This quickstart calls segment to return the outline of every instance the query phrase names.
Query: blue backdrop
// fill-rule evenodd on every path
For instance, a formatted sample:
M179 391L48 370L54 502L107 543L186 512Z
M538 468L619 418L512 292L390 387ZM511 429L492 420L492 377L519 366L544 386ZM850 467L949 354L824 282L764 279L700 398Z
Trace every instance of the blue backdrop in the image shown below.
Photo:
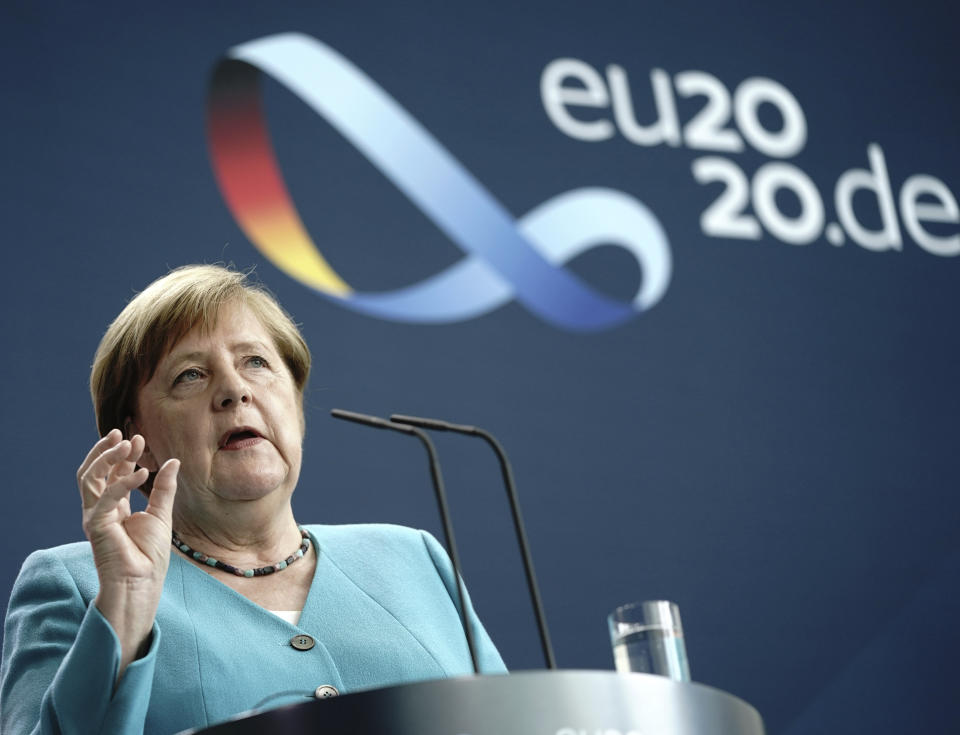
M5 482L0 596L5 597L28 551L81 538L74 472L96 435L85 381L102 330L136 290L178 264L221 261L252 268L302 325L316 362L307 397L306 463L294 504L301 521L386 521L439 530L421 450L400 437L332 421L329 408L434 415L490 428L512 454L559 663L563 668L613 668L604 617L613 606L633 599L670 598L682 607L693 679L736 693L758 707L773 734L955 732L960 564L956 533L960 455L956 447L960 225L956 17L948 3L699 3L553 2L445 4L413 0L402 4L209 2L194 6L13 1L0 10L3 92L4 360L3 379ZM360 313L360 298L302 284L300 266L277 267L275 230L256 231L216 178L207 127L210 74L236 45L292 30L334 50L418 121L503 208L498 230L402 137L395 122L374 109L353 141L271 72L261 75L264 117L283 177L312 241L345 285L373 295L407 288L473 259L471 277L417 307L441 323L416 323ZM438 441L472 596L511 669L541 666L496 465L483 447L444 435ZM409 173L437 189L437 209L397 188L366 144L383 137ZM579 210L555 196L594 187L648 215L646 230L588 200ZM354 111L353 87L321 82L320 69L281 61L278 68L302 73L325 103ZM561 208L553 226L530 234L528 214L549 201ZM619 317L583 329L602 301ZM486 306L453 319L468 295ZM542 304L551 302L568 320L551 318ZM462 233L445 220L464 217Z

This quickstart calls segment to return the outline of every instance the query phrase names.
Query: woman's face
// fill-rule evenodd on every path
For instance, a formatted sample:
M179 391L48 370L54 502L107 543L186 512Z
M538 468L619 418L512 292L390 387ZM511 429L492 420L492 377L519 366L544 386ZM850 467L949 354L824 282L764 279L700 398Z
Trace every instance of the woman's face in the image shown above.
M275 492L291 494L299 476L303 430L301 398L288 369L259 319L241 304L223 306L215 328L205 331L197 327L186 334L161 360L153 376L138 392L136 416L131 417L132 431L144 435L147 449L139 464L154 472L169 457L182 460L177 484L183 490L234 500L254 500Z

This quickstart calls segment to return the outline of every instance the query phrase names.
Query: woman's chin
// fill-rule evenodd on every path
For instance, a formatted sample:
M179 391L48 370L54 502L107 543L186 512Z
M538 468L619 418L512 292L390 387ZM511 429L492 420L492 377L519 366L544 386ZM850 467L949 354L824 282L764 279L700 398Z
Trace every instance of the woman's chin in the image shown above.
M259 473L252 476L246 474L234 477L227 477L217 480L217 493L222 499L240 501L255 501L279 493L289 495L290 491L285 482L287 473Z

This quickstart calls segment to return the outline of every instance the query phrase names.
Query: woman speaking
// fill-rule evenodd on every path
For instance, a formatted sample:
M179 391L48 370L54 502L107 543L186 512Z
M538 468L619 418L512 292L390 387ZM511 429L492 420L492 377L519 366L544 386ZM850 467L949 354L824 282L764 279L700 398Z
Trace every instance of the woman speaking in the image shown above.
M303 394L310 370L310 354L296 326L270 295L235 271L216 266L190 266L173 271L136 296L109 327L96 353L90 385L101 438L91 449L77 471L87 541L35 552L28 557L14 586L6 618L0 693L0 729L4 733L168 733L211 725L248 710L403 682L471 673L472 667L458 612L456 582L445 552L428 533L383 525L299 526L290 504L301 468L304 427ZM468 610L483 672L503 672L503 662L472 610ZM132 513L128 495L138 487L149 496L145 511Z

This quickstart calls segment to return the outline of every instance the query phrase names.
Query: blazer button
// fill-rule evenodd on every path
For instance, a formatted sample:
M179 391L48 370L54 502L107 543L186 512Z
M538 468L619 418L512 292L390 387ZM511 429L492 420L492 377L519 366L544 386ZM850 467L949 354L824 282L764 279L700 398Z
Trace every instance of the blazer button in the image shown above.
M315 698L320 699L338 696L339 692L333 685L322 685L317 687L314 693Z
M315 644L314 640L310 635L301 634L293 637L290 641L291 646L298 650L307 651L313 648Z

